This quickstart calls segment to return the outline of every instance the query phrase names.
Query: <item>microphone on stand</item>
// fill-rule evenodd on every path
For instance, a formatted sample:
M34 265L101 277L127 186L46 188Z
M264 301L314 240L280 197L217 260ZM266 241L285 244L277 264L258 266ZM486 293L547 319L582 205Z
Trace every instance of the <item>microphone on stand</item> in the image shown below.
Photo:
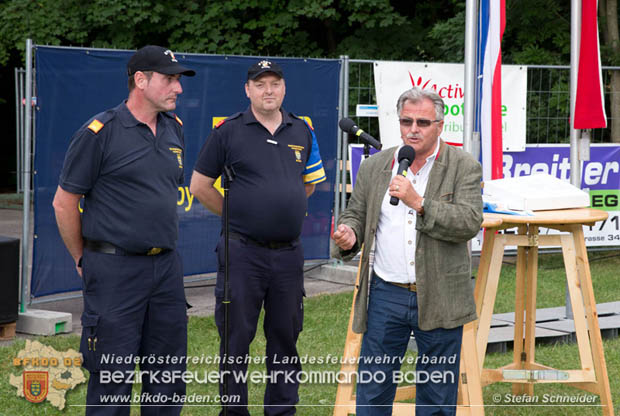
M339 127L344 131L350 134L355 135L361 139L365 143L370 145L380 151L383 145L376 139L358 127L352 119L348 118L344 118L339 121Z
M229 284L229 243L230 239L229 224L229 194L230 185L235 178L236 174L232 166L225 165L222 177L222 187L224 191L224 205L223 209L224 223L224 235L225 243L224 247L225 267L224 292L224 298L222 303L224 306L224 354L225 360L223 366L224 370L223 375L222 397L228 398L229 386L228 364L229 344L229 311L231 302ZM223 404L223 415L228 416L228 404Z

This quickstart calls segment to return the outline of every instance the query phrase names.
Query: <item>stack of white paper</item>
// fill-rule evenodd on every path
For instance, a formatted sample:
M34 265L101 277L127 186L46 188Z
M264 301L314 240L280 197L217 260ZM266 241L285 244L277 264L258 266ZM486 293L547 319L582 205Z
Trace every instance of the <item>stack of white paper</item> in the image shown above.
M513 210L547 210L573 208L588 207L590 203L589 194L567 182L546 174L534 174L534 175L494 180L485 182L483 194L486 200L498 202Z

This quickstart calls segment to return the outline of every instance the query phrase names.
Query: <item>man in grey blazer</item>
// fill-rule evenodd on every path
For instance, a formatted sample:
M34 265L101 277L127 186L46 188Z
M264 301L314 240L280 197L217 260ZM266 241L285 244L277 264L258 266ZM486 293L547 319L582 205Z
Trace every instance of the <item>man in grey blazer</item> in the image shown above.
M397 102L402 145L382 151L362 163L348 207L341 216L333 236L332 257L347 259L355 255L364 244L360 274L359 290L355 300L353 328L355 332L364 333L358 373L375 374L369 382L357 382L357 415L391 415L397 384L392 375L399 370L412 330L418 346L418 359L416 363L416 415L455 414L456 406L461 342L463 325L475 319L476 313L470 276L470 259L467 242L477 234L482 223L481 166L473 157L462 150L444 143L440 138L443 127L444 102L435 92L415 87L402 93ZM397 154L404 144L415 148L416 156L406 177L397 174ZM393 195L400 199L395 207L388 202Z

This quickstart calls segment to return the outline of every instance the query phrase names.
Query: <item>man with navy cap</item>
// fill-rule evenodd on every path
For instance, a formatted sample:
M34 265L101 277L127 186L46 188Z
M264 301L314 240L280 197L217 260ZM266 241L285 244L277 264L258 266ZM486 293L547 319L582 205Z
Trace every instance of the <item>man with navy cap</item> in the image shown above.
M307 208L307 199L314 190L315 184L326 179L313 128L299 117L281 108L285 93L285 83L282 68L275 62L264 59L249 67L245 89L250 105L246 112L233 114L215 127L200 152L192 177L190 190L206 207L218 215L222 214L223 199L213 184L228 165L237 173L229 189L230 252L229 263L230 294L229 317L229 357L233 362L228 369L234 373L228 379L228 393L241 399L227 408L230 415L249 415L247 408L248 401L246 384L235 379L247 370L249 347L255 335L258 318L263 305L265 310L264 327L266 341L266 361L268 380L264 397L264 415L294 415L298 396L298 375L301 370L296 344L303 322L303 271L304 257L299 237ZM215 317L221 339L224 333L224 243L222 238L217 248L219 266L215 291L216 301ZM222 340L219 353L224 353Z
M181 75L193 76L196 72L181 65L171 50L157 46L145 46L134 54L127 65L129 97L117 106L91 118L73 135L66 154L53 204L60 233L83 281L84 307L80 350L83 356L83 365L89 372L86 415L129 415L129 404L137 402L132 395L136 363L140 367L142 390L140 397L142 415L180 415L186 384L173 376L184 372L187 346L187 319L181 260L176 250L178 228L177 205L177 189L184 181L184 138L181 120L173 113L178 95L182 93ZM79 203L83 197L83 213L80 217ZM163 403L174 406L154 406ZM109 406L113 400L118 406Z

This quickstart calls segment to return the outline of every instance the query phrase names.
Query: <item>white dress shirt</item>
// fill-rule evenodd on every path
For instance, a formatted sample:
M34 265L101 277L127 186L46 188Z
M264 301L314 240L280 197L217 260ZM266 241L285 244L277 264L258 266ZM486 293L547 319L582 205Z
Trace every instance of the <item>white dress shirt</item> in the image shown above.
M379 220L377 226L374 265L374 271L381 278L386 281L398 283L416 283L415 264L416 230L416 220L417 212L412 208L399 201L398 205L394 206L390 204L389 186L382 202ZM439 138L433 154L426 158L424 166L415 174L409 169L406 177L420 196L424 196L430 172L439 150ZM402 144L395 152L392 170L392 178L397 175L398 165L397 156Z

